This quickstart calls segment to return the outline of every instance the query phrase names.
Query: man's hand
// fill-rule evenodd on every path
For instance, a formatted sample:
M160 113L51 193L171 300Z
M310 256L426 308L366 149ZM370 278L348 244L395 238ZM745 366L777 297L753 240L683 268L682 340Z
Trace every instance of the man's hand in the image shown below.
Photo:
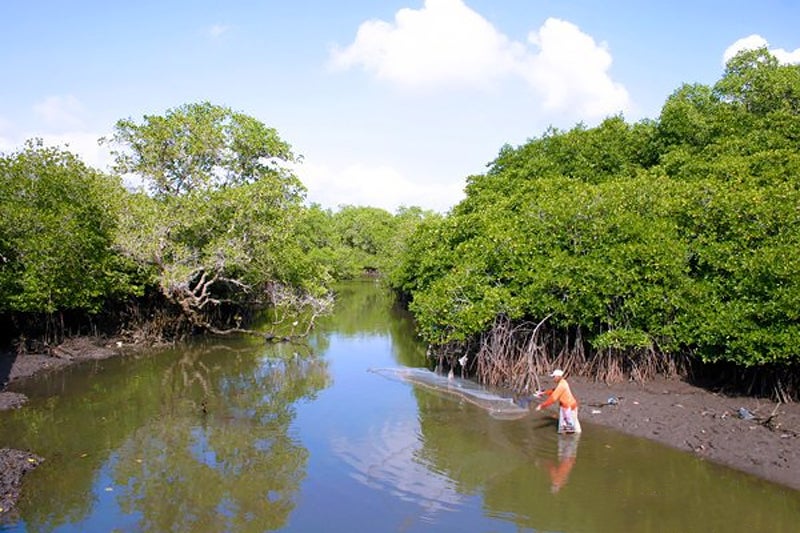
M541 409L541 405L537 405L536 407L536 411L540 411Z

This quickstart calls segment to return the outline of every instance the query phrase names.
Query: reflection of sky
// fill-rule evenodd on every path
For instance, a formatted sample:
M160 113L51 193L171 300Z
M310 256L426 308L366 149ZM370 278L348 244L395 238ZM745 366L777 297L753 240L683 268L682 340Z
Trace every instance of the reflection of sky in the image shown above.
M387 491L393 495L409 502L418 504L423 510L422 514L430 516L442 511L453 510L462 501L462 497L456 490L453 482L448 478L431 470L428 466L420 463L417 452L422 448L418 438L419 426L413 419L391 421L387 420L383 425L372 426L367 434L358 440L344 436L335 437L331 443L331 450L352 468L350 476L371 489Z
M325 356L328 361L333 385L321 391L316 401L298 406L298 416L293 427L301 442L310 452L309 475L304 492L314 503L314 508L324 513L328 520L348 516L355 508L360 521L375 520L379 529L385 530L385 524L391 523L402 529L419 520L430 525L437 513L459 509L463 512L465 496L458 493L453 481L430 468L419 458L422 450L417 407L412 388L408 383L386 379L367 370L373 367L393 367L398 364L391 349L391 336L379 335L342 336L332 334ZM316 530L326 525L325 521L317 522L306 514L298 512L294 519L297 530Z
M216 468L218 465L216 454L213 448L209 445L207 436L205 430L196 427L191 429L192 441L191 452L194 457L199 463L204 464L212 468Z

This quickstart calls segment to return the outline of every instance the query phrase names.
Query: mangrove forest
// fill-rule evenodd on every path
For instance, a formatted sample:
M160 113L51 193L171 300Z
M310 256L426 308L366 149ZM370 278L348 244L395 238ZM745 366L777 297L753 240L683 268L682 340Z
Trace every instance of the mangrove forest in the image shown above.
M305 187L292 170L300 157L275 129L246 114L207 102L183 105L159 114L118 120L111 135L100 140L114 155L114 169L106 172L89 167L67 149L48 147L36 138L0 158L0 316L3 346L17 354L50 349L68 335L117 335L140 341L181 339L191 335L246 333L259 311L272 310L274 327L267 340L302 338L329 309L334 281L368 275L383 280L412 313L433 367L455 368L485 384L503 385L522 392L538 388L537 376L556 366L601 380L646 379L658 374L680 376L711 386L789 400L800 395L800 65L782 65L765 49L738 53L714 85L686 84L676 89L665 102L658 117L632 123L613 115L592 128L580 123L568 130L551 128L519 146L504 145L484 173L466 177L465 198L444 215L409 206L392 213L379 208L345 205L333 210L306 202Z

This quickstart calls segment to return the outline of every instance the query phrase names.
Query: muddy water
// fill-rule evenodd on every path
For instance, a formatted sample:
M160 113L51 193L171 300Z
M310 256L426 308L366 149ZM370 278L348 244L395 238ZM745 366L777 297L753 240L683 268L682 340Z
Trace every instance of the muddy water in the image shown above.
M475 403L373 372L374 368L425 367L424 348L415 339L409 318L391 306L389 297L371 282L343 285L336 313L322 322L307 346L268 346L254 339L209 340L140 356L92 363L39 379L21 389L32 398L24 409L0 415L0 447L26 448L48 459L26 477L17 517L0 527L0 531L303 531L429 531L710 532L797 531L800 523L800 493L700 460L681 452L585 423L581 437L558 437L550 420L540 413L513 419L495 418Z

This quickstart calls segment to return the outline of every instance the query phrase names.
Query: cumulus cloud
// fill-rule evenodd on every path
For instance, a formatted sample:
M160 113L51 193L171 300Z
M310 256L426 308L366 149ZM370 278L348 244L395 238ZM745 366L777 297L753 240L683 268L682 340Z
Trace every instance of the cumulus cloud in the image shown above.
M73 128L80 128L83 124L81 116L84 112L83 106L77 98L71 95L63 96L51 96L33 106L34 113L50 128L62 128L66 129Z
M0 155L13 152L16 147L15 143L13 143L11 139L4 137L0 134Z
M113 158L107 147L98 145L98 140L102 135L97 133L73 131L55 134L51 133L32 132L21 137L6 137L0 136L0 153L12 153L22 150L27 140L36 139L41 139L44 146L56 147L76 155L85 164L100 171L111 172Z
M295 167L295 172L308 189L308 200L319 204L326 208L336 208L342 205L366 205L382 208L394 213L400 206L416 206L444 213L463 198L463 183L450 184L424 183L413 182L396 169L383 165L372 166L360 163L355 163L339 168L315 164L305 160L303 164Z
M0 152L9 153L20 151L28 140L41 139L45 146L57 147L77 155L86 164L101 171L111 171L112 157L108 147L98 145L98 139L105 135L92 131L85 127L82 117L84 109L79 100L72 95L65 96L51 96L33 106L32 112L42 123L40 128L35 127L28 129L20 128L0 116Z
M329 65L334 69L343 70L361 68L384 81L411 88L490 86L513 78L525 80L535 92L541 95L543 106L550 110L578 110L590 119L627 110L630 104L627 90L611 78L609 73L612 57L605 43L598 43L572 23L553 18L549 19L536 31L530 33L527 44L511 40L479 14L465 5L462 0L427 0L421 9L402 9L396 13L394 21L371 20L361 23L352 45L332 48Z
M397 12L394 23L377 20L365 21L359 28L354 42L344 49L333 48L331 64L334 68L345 69L359 66L373 73L380 79L412 87L463 83L476 84L486 83L513 70L515 64L524 53L524 47L510 41L479 14L469 8L460 0L427 0L423 8L417 10L406 8Z
M611 113L628 110L629 96L627 90L609 76L608 71L612 63L612 57L605 43L597 44L592 37L584 33L575 25L569 22L549 17L539 30L528 34L529 43L538 48L538 52L530 55L519 73L544 95L544 107L553 110L571 109L577 106L580 115L595 118Z
M753 34L736 41L724 51L722 61L723 67L733 57L742 50L752 50L764 47L768 48L771 54L782 64L800 64L800 48L790 51L780 48L773 49L769 47L768 40L757 34Z
M400 419L396 421L385 421L380 425L372 426L366 435L358 439L342 435L334 435L331 441L331 449L350 470L350 476L356 481L365 485L371 490L385 490L391 493L393 498L402 498L408 505L417 506L422 523L437 523L436 517L460 506L466 497L450 478L430 469L420 458L424 453L418 436L420 432L417 421L411 419Z

